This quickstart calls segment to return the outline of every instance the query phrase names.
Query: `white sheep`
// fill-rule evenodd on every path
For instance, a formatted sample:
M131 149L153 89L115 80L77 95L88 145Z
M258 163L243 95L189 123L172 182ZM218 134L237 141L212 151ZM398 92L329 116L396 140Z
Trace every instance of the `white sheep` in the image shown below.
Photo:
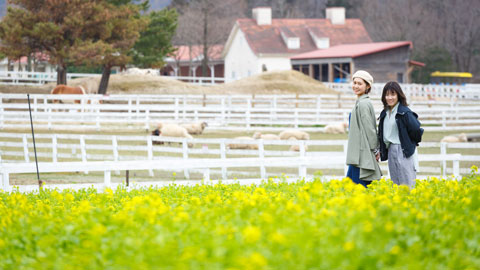
M263 134L260 132L255 132L253 136L254 139L272 140L280 140L280 137L278 135L274 134Z
M290 130L285 130L280 133L279 136L281 140L287 140L292 137L293 137L299 140L309 140L310 138L309 134L303 131L298 130L294 129L288 129Z
M349 125L345 122L341 122L343 123L334 123L326 125L324 129L324 133L333 134L345 134L348 126Z
M467 142L467 137L465 133L462 133L457 136L454 135L446 136L440 140L442 141L440 142L451 142L449 143L458 142Z
M201 122L203 123L190 123L182 124L181 126L185 128L189 134L196 135L202 134L206 126L208 126L209 125L205 122Z
M299 152L300 150L300 146L298 144L294 144L293 146L292 144L289 150L291 151L295 151ZM292 137L287 140L296 141L298 140L294 137ZM305 149L306 152L308 149L308 145L304 145Z
M231 149L247 149L258 150L258 145L254 143L255 144L247 144L235 143L231 143L233 144L228 144L228 147ZM250 137L244 137L240 136L242 137L236 137L233 139L240 140L251 140L253 141L254 139Z
M187 132L186 128L183 127L176 124L170 123L162 123L158 124L158 129L160 132L160 138L161 136L168 137L181 137L189 139L193 139L193 137ZM188 143L188 147L193 147L193 143Z

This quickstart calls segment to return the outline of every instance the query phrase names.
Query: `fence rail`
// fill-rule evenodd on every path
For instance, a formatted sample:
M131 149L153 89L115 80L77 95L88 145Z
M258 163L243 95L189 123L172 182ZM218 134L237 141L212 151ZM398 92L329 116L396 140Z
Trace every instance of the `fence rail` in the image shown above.
M61 163L47 162L38 164L39 169L43 172L64 172L87 171L100 171L104 172L104 187L111 187L111 172L117 170L150 170L154 169L169 170L172 168L183 169L203 169L203 177L201 180L210 180L210 171L212 168L239 167L258 167L260 163L264 167L276 167L293 166L298 167L298 178L303 179L307 178L306 168L320 162L326 165L335 165L344 162L344 156L325 156L320 158L316 157L284 158L243 158L221 159L192 159L186 160L171 159L159 161L145 160L124 161L116 162L109 161L93 162L65 162ZM5 191L11 191L9 179L10 174L19 173L32 173L36 172L36 163L14 163L6 164L0 164L1 186ZM421 156L421 161L453 161L453 176L458 179L460 176L459 163L462 158L461 154L443 155L427 155Z
M347 144L345 140L276 141L258 140L243 140L219 138L211 139L192 139L143 136L56 134L36 134L37 155L40 162L49 162L61 164L68 162L87 162L140 160L157 161L176 159L189 163L191 159L213 159L228 160L238 158L282 158L301 159L306 158L318 161L310 163L303 170L309 169L311 174L317 170L332 170L343 176L346 172L345 159ZM444 175L456 172L447 168L447 162L442 157L458 153L458 149L480 149L480 143L443 143L425 142L420 144L420 149L432 148L437 155L425 154L419 154L420 172L432 175ZM30 163L34 157L31 135L15 133L0 133L0 159L2 164L17 163ZM263 179L274 174L273 170L267 174L266 165L258 161L255 166L260 170L252 172L247 170L242 173L246 175L258 175ZM239 163L234 166L220 166L219 176L223 179L229 179L233 173L238 173L243 171L229 171L228 167L247 167ZM258 146L256 150L249 150L229 149L229 144L250 144ZM463 155L457 159L463 162L480 162L480 155ZM431 156L435 156L440 163L435 167L423 161L433 160ZM458 172L463 174L470 172L464 163ZM295 167L294 163L285 163L279 167L285 168L291 166ZM148 174L153 178L156 167L151 167ZM186 178L190 178L190 171L186 168L183 172ZM297 145L299 152L289 150L292 145ZM383 171L387 172L387 165L382 162L381 167ZM321 161L332 156L333 163ZM181 167L167 167L174 171ZM161 145L154 144L161 141L165 144ZM188 144L194 144L191 149Z
M444 98L467 99L480 99L480 84L449 85L421 84L400 84L409 101L413 97L423 97L430 100L435 101L435 98ZM352 91L351 83L325 83L326 86L339 92L344 93L351 93ZM383 83L374 83L372 87L372 94L377 95L381 95L384 85Z
M13 71L0 71L0 84L21 85L41 85L50 82L57 82L57 73L33 72L23 71L25 72ZM88 77L101 76L101 74L83 73L67 73L67 79L71 79L83 77Z
M148 130L159 122L193 122L204 121L209 123L209 128L236 129L283 129L287 127L301 128L320 131L323 125L348 121L348 116L355 101L354 96L348 95L339 99L336 95L304 96L287 95L275 96L207 96L203 95L163 96L129 96L69 95L65 96L47 95L32 95L33 119L37 128L55 129L59 128L98 129L109 129L128 124L132 128L142 127ZM463 101L455 103L439 103L432 107L430 103L412 102L411 108L419 114L420 120L427 130L468 129L480 129L480 102L470 101ZM25 95L11 94L2 94L0 101L0 128L29 128L28 104ZM372 98L379 114L381 107L378 99ZM101 100L104 104L88 104L92 99ZM76 99L80 100L81 104L66 104ZM50 103L54 100L64 100L65 103Z

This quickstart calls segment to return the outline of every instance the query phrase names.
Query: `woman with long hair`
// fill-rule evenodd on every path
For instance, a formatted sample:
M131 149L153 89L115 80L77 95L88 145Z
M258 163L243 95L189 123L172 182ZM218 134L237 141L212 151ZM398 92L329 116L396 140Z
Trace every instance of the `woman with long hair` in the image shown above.
M415 186L416 172L414 155L416 147L421 140L423 133L417 114L409 109L406 97L400 86L397 82L392 81L385 84L383 89L381 98L384 108L379 117L379 132L378 136L380 143L380 157L382 161L388 160L388 164L391 180L398 185L406 185L410 187Z
M376 121L374 109L368 94L371 90L373 82L373 77L367 71L359 70L352 77L353 82L352 89L357 97L355 105L350 115L347 153L346 162L348 168L347 177L350 177L355 183L360 184L366 187L374 180L380 179L382 175L378 163L378 143Z

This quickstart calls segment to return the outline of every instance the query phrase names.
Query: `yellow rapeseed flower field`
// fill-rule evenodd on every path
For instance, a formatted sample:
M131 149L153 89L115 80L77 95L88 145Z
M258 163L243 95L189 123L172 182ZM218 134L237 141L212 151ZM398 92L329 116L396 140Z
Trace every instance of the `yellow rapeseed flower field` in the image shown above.
M348 179L288 183L271 179L260 185L223 184L188 186L175 185L159 188L150 188L128 191L122 188L100 192L93 189L60 191L50 190L34 193L0 192L0 269L380 269L480 269L480 177L472 167L472 173L459 181L443 179L418 180L415 188L394 185L391 181L376 181L367 189L353 183Z

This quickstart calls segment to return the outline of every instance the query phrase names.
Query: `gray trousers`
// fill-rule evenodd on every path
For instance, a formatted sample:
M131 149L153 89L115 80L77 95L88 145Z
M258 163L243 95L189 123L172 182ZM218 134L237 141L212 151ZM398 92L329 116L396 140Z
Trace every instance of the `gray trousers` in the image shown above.
M400 185L406 185L412 188L415 186L416 173L413 155L408 158L405 157L399 144L390 144L388 151L388 163L389 171L391 179L395 184Z

